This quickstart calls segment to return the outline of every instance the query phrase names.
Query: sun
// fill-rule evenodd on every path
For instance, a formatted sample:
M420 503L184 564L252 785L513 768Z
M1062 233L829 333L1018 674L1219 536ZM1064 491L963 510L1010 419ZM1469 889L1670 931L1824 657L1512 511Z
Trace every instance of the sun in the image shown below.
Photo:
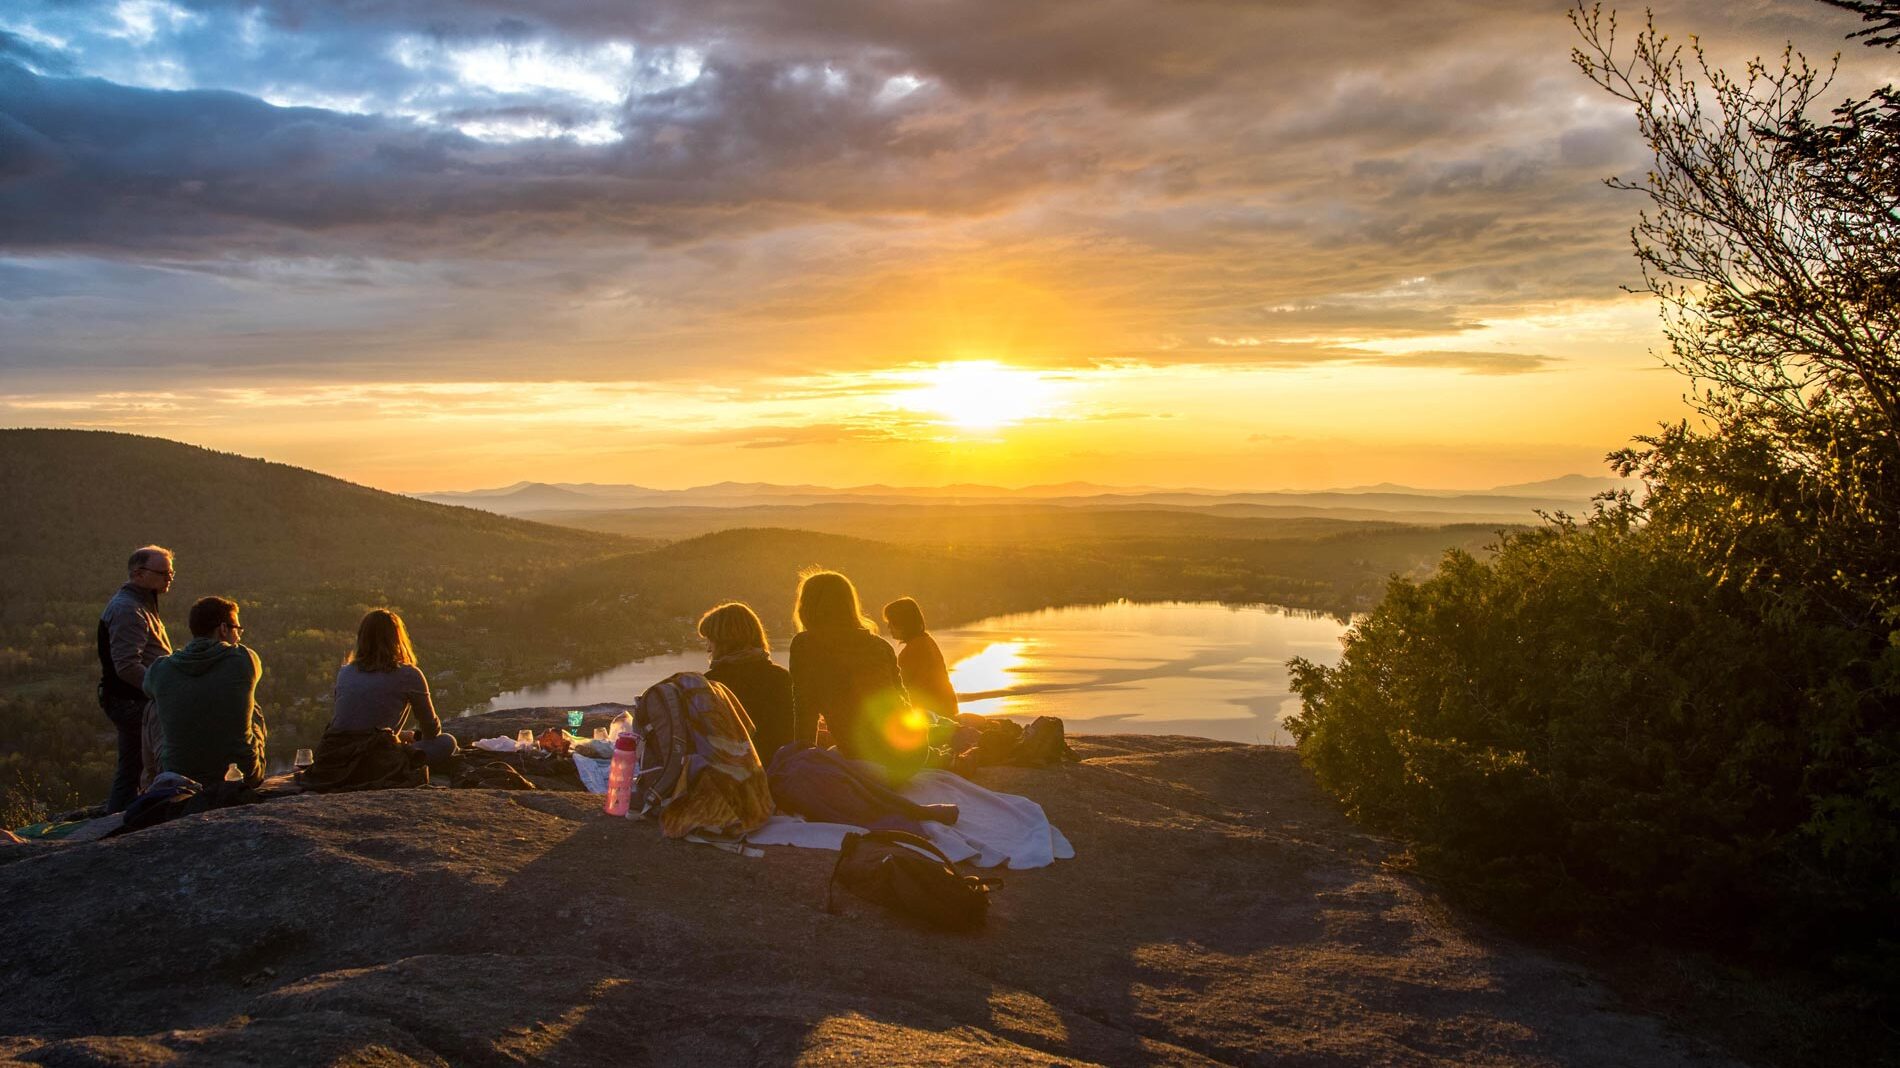
M916 387L904 393L900 401L905 408L935 414L950 426L974 430L992 430L1048 414L1055 403L1055 384L1036 372L1013 368L993 360L947 362L915 374Z

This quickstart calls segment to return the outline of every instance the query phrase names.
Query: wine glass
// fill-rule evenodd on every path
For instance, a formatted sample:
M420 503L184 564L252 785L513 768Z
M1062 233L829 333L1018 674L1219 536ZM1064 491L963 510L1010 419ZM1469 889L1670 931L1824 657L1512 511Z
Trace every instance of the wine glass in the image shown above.
M314 763L314 757L313 750L308 748L300 748L295 751L293 759L293 766L299 771L306 769Z
M592 732L592 739L599 741L607 741L609 733L609 728L605 726L596 726Z
M535 746L535 736L531 729L524 728L519 730L516 737L517 751L532 750Z

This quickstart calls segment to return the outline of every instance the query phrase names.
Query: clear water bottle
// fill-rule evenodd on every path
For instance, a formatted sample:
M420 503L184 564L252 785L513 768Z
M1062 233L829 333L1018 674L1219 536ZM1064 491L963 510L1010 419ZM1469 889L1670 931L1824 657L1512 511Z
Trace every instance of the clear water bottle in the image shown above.
M617 736L614 740L614 751L610 766L606 796L603 809L608 815L624 816L628 814L639 764L639 741L637 735L626 733Z
M625 711L614 717L609 726L607 737L611 740L627 735L633 734L635 730L634 717L630 711Z

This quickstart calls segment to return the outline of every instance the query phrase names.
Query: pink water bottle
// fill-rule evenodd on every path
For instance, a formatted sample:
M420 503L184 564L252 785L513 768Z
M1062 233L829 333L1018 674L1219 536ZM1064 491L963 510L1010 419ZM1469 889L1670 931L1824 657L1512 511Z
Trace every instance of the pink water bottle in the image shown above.
M625 816L629 809L639 762L639 738L632 734L620 734L615 740L608 781L604 810L608 815Z

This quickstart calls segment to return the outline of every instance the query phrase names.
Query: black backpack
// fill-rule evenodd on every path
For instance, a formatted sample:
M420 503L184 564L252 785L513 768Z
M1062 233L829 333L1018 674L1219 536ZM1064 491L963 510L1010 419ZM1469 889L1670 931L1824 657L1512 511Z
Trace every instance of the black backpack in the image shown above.
M1064 722L1059 718L1051 716L1039 716L1023 732L1019 743L1006 762L1020 766L1042 766L1066 762L1074 762L1080 759L1066 743Z
M838 912L831 894L840 883L852 894L938 928L968 931L983 924L986 917L989 891L997 883L980 877L959 875L945 854L925 838L896 829L845 834L840 855L827 888L827 912Z

